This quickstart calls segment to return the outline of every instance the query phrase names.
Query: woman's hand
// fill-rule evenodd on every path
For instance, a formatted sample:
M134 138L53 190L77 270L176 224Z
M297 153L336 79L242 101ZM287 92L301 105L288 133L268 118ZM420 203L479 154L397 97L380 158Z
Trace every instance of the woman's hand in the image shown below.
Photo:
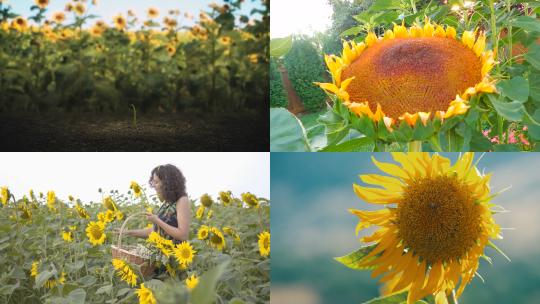
M157 225L159 220L159 217L157 215L150 213L147 212L146 214L147 216L147 220Z

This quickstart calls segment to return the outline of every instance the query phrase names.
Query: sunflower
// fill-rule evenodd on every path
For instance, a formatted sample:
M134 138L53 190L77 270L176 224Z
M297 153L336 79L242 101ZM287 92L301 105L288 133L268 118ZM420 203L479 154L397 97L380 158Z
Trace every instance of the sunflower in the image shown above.
M62 238L67 242L72 242L73 240L73 235L71 231L63 231L62 234Z
M209 194L203 194L200 198L200 200L201 204L205 207L210 207L213 203L213 201Z
M231 202L232 200L232 195L231 191L223 191L219 192L219 197L221 202L224 206L228 206Z
M160 250L164 255L168 257L172 254L174 253L174 245L172 241L173 240L166 239L159 235L159 233L152 231L147 239L147 243L151 244Z
M97 215L99 221L105 223L105 224L108 223L112 222L115 218L115 214L117 213L110 210L105 211L107 212L99 212Z
M377 211L349 210L361 219L356 228L356 232L374 225L381 227L371 235L361 238L363 242L374 243L372 250L359 261L356 266L373 268L373 277L383 274L380 282L385 282L382 293L387 294L404 290L408 291L407 303L413 303L431 294L438 299L443 299L456 287L458 298L476 273L485 245L496 246L488 239L499 238L500 227L494 222L489 184L490 174L484 175L472 164L474 155L466 152L452 166L450 160L437 154L431 156L427 153L393 153L393 159L401 165L378 162L373 158L374 164L382 171L390 176L371 174L360 176L363 182L379 187L372 188L354 185L354 191L362 199L369 203L383 205L392 204L392 206Z
M140 286L140 288L135 291L135 292L139 298L139 303L142 304L156 304L157 302L151 290L151 289L145 287L143 282Z
M193 257L196 252L189 243L190 242L185 242L185 241L181 243L176 245L174 249L174 255L179 264L186 266L190 265L193 261Z
M188 277L185 281L187 288L190 290L194 289L198 284L199 283L199 279L196 275L192 274L192 275Z
M224 36L220 38L219 42L224 45L228 45L230 44L232 40L231 38L227 36Z
M196 218L200 220L204 214L205 209L204 205L200 205L202 206L199 206L196 212Z
M37 276L39 273L38 269L39 265L39 262L35 261L32 264L31 269L31 273L29 274L33 277L37 277Z
M207 220L211 219L213 215L213 210L209 210L209 212L207 214Z
M456 39L456 30L450 26L444 28L440 25L433 24L427 19L423 28L416 24L408 29L402 25L394 25L393 30L389 30L380 38L370 31L364 42L344 41L342 56L326 55L325 60L333 79L333 83L315 83L323 89L339 98L350 111L360 116L365 116L376 122L382 121L389 130L399 121L404 121L413 127L419 120L425 125L431 117L443 119L466 113L469 107L468 102L470 97L482 92L496 92L495 86L488 74L495 64L493 52L484 50L486 43L486 37L484 33L465 31L460 39Z
M93 37L99 37L103 34L104 30L105 29L96 25L95 25L89 29L90 33Z
M159 16L159 12L157 8L149 8L147 11L148 18L152 19L153 18L157 18Z
M78 203L76 203L75 208L78 214L81 218L88 219L90 218L90 216L86 210Z
M81 16L85 13L86 9L85 5L83 3L79 2L74 5L73 10L77 15Z
M266 231L265 231L261 233L260 233L258 237L259 237L258 242L259 247L260 255L264 257L268 256L270 253L270 233Z
M49 0L35 0L35 2L36 6L37 6L41 9L45 9L49 4Z
M89 239L90 243L94 246L98 245L103 244L106 238L106 236L104 232L105 228L105 223L104 223L100 221L97 222L91 221L88 225L86 229L86 233Z
M67 3L64 9L64 11L68 12L72 12L74 7L73 8L73 4L72 3L68 3L68 5Z
M107 209L114 212L118 210L118 209L115 202L114 201L110 196L108 196L104 198L102 204L103 202L103 206Z
M122 260L118 259L112 259L112 263L114 267L117 271L117 275L124 281L132 287L136 285L137 283L137 276L127 263Z
M176 49L174 45L172 44L168 44L166 48L167 48L168 55L172 57L176 53Z
M44 286L48 289L51 289L57 286L58 284L63 285L65 282L65 274L66 273L62 272L60 278L56 279L55 278L49 279L45 282Z
M201 225L201 227L199 228L197 236L199 240L204 240L208 238L209 232L209 227L205 225Z
M210 227L209 241L210 245L215 248L222 251L223 249L226 245L225 239L222 233L218 228L214 227L212 227L211 229Z
M6 205L9 199L10 193L8 188L6 187L2 187L0 191L0 200L4 206L5 205Z
M120 14L121 15L118 15L113 18L113 22L115 26L118 30L123 30L126 28L127 22L125 18Z
M243 193L241 196L243 201L250 207L254 207L257 208L259 204L259 202L256 196L248 192L247 193Z
M62 12L57 12L53 14L52 19L55 23L60 24L65 20L65 14Z
M29 205L24 204L24 205L19 207L19 209L21 212L21 218L27 220L31 220L32 218L32 214L28 206Z
M133 190L135 197L140 197L142 193L141 186L134 181L132 181L130 187Z
M53 191L48 191L47 196L47 205L48 207L51 211L56 212L56 199L55 192Z

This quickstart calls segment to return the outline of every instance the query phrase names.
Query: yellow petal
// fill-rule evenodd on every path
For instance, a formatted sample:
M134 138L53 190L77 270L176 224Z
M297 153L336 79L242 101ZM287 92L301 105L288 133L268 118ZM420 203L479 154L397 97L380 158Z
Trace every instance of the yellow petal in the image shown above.
M415 38L422 37L424 33L422 28L415 24L415 25L412 26L409 31L410 31L410 36Z
M465 31L462 36L462 43L466 45L469 48L473 48L474 43L475 41L475 37L473 32L471 31Z
M436 304L448 304L447 298L445 292L446 291L441 291L436 294L435 299Z
M397 203L402 198L400 193L391 192L387 190L378 188L372 188L364 187L354 184L353 187L354 191L358 197L369 203L380 204L392 204Z
M426 37L432 37L434 33L434 28L429 19L426 18L426 22L423 29L424 35Z
M477 40L474 45L473 50L477 56L481 56L484 50L486 43L486 36L483 34L481 34Z
M416 113L412 115L407 112L398 118L401 120L405 120L410 126L414 126L418 118L418 113Z
M407 27L403 26L403 22L402 25L398 25L394 24L393 33L394 31L395 38L406 38L408 37L408 33L406 28Z
M418 116L419 116L423 125L426 126L430 116L430 112L418 112Z
M361 179L364 183L383 187L390 191L396 192L400 192L403 191L403 183L398 179L393 177L380 175L376 174L368 174L366 175L361 175L360 177Z
M483 81L479 83L475 86L475 90L478 92L494 93L497 92L496 88L493 82L490 82L485 79Z
M404 180L408 180L409 178L408 174L400 167L394 164L380 162L378 161L372 156L372 160L376 167L378 167L381 171L390 175L398 177Z
M373 32L369 32L366 38L365 37L365 42L368 47L373 46L376 42L377 44L378 39L376 35Z
M315 84L319 86L323 89L332 93L336 94L339 90L339 88L335 85L331 83L321 83L315 82Z
M391 30L387 30L384 35L383 39L387 40L388 39L394 39L395 37L394 32Z
M383 118L383 122L385 125L388 131L392 132L393 130L392 128L393 120L392 118L385 116Z
M442 37L442 38L446 37L446 33L443 27L439 25L438 24L435 30L434 35L436 37Z
M341 83L340 89L342 90L346 90L349 85L355 77L354 76L349 78L348 78Z
M447 26L446 31L446 37L449 38L455 39L456 35L456 31L454 27L450 26Z

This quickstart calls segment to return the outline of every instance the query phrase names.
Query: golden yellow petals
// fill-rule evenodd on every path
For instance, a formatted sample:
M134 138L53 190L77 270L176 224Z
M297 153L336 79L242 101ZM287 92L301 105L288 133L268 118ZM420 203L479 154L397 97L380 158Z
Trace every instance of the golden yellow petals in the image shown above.
M376 35L372 32L369 32L366 38L365 39L365 43L368 47L373 46L376 42L377 44L378 39Z
M481 56L484 51L484 50L486 43L486 36L482 34L478 37L478 38L474 45L473 50L477 56Z
M435 30L434 35L435 37L439 37L443 38L446 37L446 33L443 27L439 25L438 24Z
M457 34L455 28L451 26L448 26L446 29L446 37L449 38L455 39L455 38Z
M384 35L383 39L393 39L395 38L394 31L390 30L387 30Z
M399 192L403 190L403 184L400 180L393 177L380 175L376 174L368 174L366 175L361 175L360 178L364 183L383 187L390 191Z
M389 193L388 190L381 189L375 188L370 188L364 187L354 184L353 187L354 191L357 195L359 197L369 203L380 204L390 204L397 203L401 195L400 193Z
M424 34L423 29L417 25L415 23L410 29L410 37L417 38L422 37Z
M407 38L408 36L407 28L406 27L402 25L398 25L394 24L394 26L393 30L395 38Z
M475 40L475 36L473 32L471 31L465 31L462 36L462 43L466 45L467 47L472 49L474 45Z
M434 28L432 24L428 21L424 26L423 29L424 35L422 36L427 37L432 37L434 33Z

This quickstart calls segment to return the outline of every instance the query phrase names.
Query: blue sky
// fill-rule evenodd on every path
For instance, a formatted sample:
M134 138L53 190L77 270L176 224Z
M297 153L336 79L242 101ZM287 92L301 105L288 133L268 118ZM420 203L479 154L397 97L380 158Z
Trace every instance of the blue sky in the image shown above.
M333 257L344 255L358 248L360 244L354 232L358 219L346 209L380 209L380 207L365 203L353 193L352 183L361 184L358 174L381 173L372 163L371 156L381 161L393 162L391 156L385 153L271 153L271 189L272 197L271 220L272 242L272 299L297 299L296 304L326 303L328 294L341 297L335 301L346 303L361 303L377 295L378 281L371 278L369 273L350 270L334 261ZM521 277L540 278L540 267L533 266L540 253L540 205L538 201L540 190L537 183L540 179L540 153L486 153L481 160L478 169L492 172L491 189L496 192L509 186L513 187L494 199L494 203L502 206L511 212L495 215L496 222L502 227L516 229L502 231L505 239L494 241L513 259L511 264L491 249L486 250L494 259L493 267L481 262L480 272L486 279L485 286L479 279L475 279L470 292L465 292L465 302L492 302L515 289ZM501 277L516 283L512 286L499 287ZM458 157L458 153L442 153L453 161ZM531 290L525 290L519 299L526 302L524 297L531 295ZM529 270L526 275L514 269L522 267ZM341 290L324 291L325 285ZM540 293L540 288L536 287L535 292ZM494 288L498 291L490 293Z
M98 5L91 8L90 13L98 15L104 20L109 23L113 17L119 13L123 13L125 15L128 9L132 9L138 18L146 21L146 10L150 7L158 8L160 12L160 21L170 9L179 9L182 14L187 12L197 17L201 10L208 11L208 5L214 2L221 5L224 1L216 0L153 0L98 0ZM26 17L33 15L35 11L31 13L30 8L35 2L32 0L8 0L7 4L12 6L15 12ZM51 16L54 12L63 11L65 5L72 1L62 0L51 0L46 15ZM253 1L245 0L240 14L244 14L249 15L252 9L257 8L261 9L262 5L260 0ZM180 25L192 25L191 21L181 18ZM260 15L258 14L249 17L260 19ZM91 0L86 2L87 8Z

